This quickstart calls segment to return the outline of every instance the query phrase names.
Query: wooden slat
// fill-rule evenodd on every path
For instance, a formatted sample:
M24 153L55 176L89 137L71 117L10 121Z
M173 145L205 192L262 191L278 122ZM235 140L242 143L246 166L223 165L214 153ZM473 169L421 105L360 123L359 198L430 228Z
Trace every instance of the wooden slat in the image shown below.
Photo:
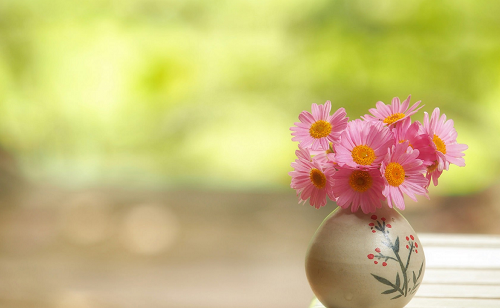
M496 299L484 299L442 298L434 298L414 297L404 308L500 308L500 300ZM316 299L314 299L309 308L326 308Z
M496 235L481 235L459 234L433 234L425 233L421 234L419 233L418 235L424 247L430 247L434 246L441 247L473 247L496 248L500 248L500 236Z
M500 287L497 285L472 285L466 284L462 285L432 284L422 284L414 297L448 298L461 298L492 299L496 299L500 300Z
M500 300L494 299L468 299L446 298L424 298L414 297L410 302L405 308L500 308ZM325 307L318 306L314 308L323 308Z
M469 269L432 269L427 268L423 280L423 284L460 284L483 285L485 284L490 285L498 285L500 289L500 270Z
M500 248L488 248L466 247L439 247L435 246L427 247L423 244L422 244L426 258L426 268L464 268L487 269L500 269Z

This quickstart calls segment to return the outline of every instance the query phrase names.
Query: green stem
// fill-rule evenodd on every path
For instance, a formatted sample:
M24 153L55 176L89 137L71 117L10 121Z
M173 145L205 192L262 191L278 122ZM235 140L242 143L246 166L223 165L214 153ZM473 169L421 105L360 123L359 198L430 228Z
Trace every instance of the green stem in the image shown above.
M411 255L413 251L414 244L413 241L410 245L409 251L410 250L407 261L405 269L407 270L409 265Z
M407 294L407 290L408 286L406 269L399 255L398 251L395 250L395 248L387 234L387 233L384 232L384 235L387 240L391 243L391 247L396 257L398 262L400 265L402 271L403 279L404 283L403 284L404 295L406 298Z
M378 253L380 254L376 256L379 260L382 259L386 259L386 261L389 259L393 260L397 262L398 260L396 258L388 256L386 256L381 253Z

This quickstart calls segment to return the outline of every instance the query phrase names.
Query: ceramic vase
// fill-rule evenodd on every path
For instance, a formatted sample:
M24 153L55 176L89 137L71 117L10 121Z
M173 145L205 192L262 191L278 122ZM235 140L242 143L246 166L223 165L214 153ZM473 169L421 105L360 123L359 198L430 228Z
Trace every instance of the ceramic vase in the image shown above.
M337 208L324 220L314 235L309 246L306 257L306 274L313 292L321 303L328 308L402 308L409 302L416 292L423 278L425 267L425 258L423 249L415 231L403 216L396 210L385 205L374 214L365 214L361 211L353 213L348 209Z

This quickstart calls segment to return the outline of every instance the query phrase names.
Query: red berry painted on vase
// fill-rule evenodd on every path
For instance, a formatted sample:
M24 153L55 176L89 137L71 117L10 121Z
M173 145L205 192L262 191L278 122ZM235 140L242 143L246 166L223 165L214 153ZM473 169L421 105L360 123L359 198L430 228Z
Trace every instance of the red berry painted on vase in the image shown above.
M410 235L410 237L413 241L414 239L413 235Z
M377 230L372 230L372 233L375 233L376 231Z
M406 245L406 249L409 249L409 247L410 246Z
M376 215L372 215L371 218L372 220L376 220L377 218L377 216Z
M374 261L374 264L378 264L378 261Z
M406 240L409 241L409 237L407 235Z
M376 248L375 251L379 253L381 252L381 249L380 248Z
M393 227L389 224L385 225L388 227L386 228L391 228Z
M372 254L370 254L366 256L370 259L373 259L374 257L374 255Z
M385 262L383 262L382 265L385 266L388 264Z
M383 216L381 219L382 221L386 221L386 220Z
M369 226L374 226L374 223L369 223Z
M419 250L415 249L415 252L418 253L418 251Z
M415 243L415 247L419 248L418 247L418 243Z

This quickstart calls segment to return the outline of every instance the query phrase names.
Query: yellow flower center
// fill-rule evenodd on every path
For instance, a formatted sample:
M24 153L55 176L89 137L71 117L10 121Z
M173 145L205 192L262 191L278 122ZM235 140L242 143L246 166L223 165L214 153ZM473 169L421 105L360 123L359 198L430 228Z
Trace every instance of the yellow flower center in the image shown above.
M330 123L326 121L322 120L319 120L314 123L311 126L309 130L310 136L316 139L327 137L331 132L332 127Z
M437 150L443 153L444 154L446 154L446 146L442 139L438 136L434 134L433 141L436 146Z
M384 119L383 122L387 124L388 125L390 125L399 120L405 117L405 114L403 113L394 113Z
M351 154L354 161L355 162L360 165L370 165L376 158L374 151L372 148L366 145L359 145L355 147L354 147Z
M404 182L405 177L405 173L404 169L400 164L395 162L390 162L387 166L385 170L385 174L384 175L389 184L396 187L400 185Z
M320 170L316 169L312 169L310 172L310 179L313 184L318 188L321 189L325 187L326 183L326 177Z
M353 171L350 177L349 181L349 185L356 191L360 192L364 192L368 190L372 185L373 181L371 176L370 176L369 172L356 170L357 171Z
M432 173L433 172L437 169L438 165L438 162L437 161L433 161L435 162L431 165L427 167L427 169L428 173Z

